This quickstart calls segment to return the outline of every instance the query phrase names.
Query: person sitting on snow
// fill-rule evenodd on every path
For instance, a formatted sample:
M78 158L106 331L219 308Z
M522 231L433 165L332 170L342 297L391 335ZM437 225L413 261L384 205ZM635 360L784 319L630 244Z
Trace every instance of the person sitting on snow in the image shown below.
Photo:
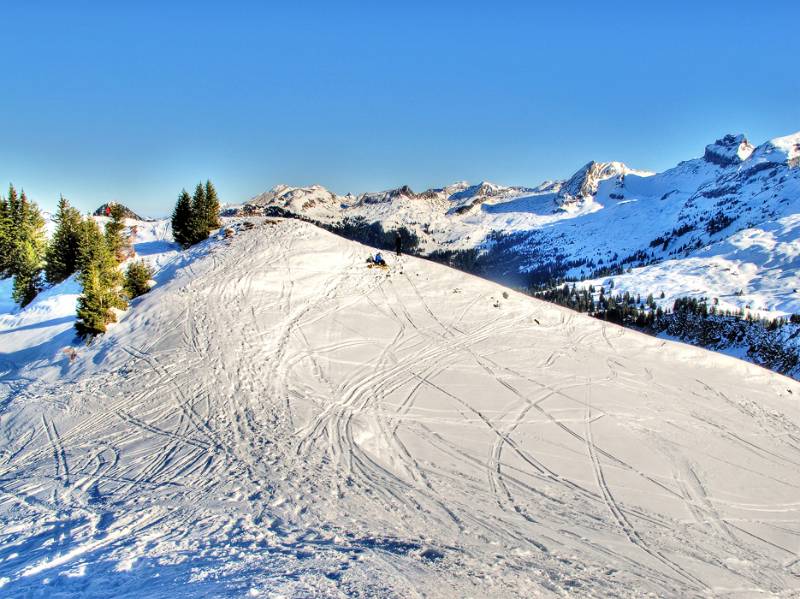
M384 266L387 264L386 263L381 254L382 253L376 253L374 261L375 264L379 266Z

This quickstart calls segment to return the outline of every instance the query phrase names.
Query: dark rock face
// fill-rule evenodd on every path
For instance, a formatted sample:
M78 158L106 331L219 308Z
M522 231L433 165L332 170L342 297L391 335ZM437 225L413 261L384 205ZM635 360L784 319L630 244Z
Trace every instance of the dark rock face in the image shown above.
M560 193L562 196L572 198L582 198L593 194L592 183L597 176L600 165L594 161L590 161L575 173L561 188Z
M742 134L736 135L728 134L714 143L706 146L704 155L704 159L708 162L725 167L740 163L752 153L753 147Z
M441 188L432 188L418 194L417 193L417 197L421 199L435 199L441 195L444 190Z
M94 211L93 216L109 216L111 207L118 203L112 202L103 204ZM136 220L148 220L141 217L135 213L127 207L122 205L124 217Z
M413 198L417 196L408 185L404 185L398 189L392 190L390 193L390 197L394 198L402 196Z
M398 198L403 197L414 199L418 197L408 185L401 186L403 187L381 192L366 193L360 196L360 201L364 204L376 204L390 202Z

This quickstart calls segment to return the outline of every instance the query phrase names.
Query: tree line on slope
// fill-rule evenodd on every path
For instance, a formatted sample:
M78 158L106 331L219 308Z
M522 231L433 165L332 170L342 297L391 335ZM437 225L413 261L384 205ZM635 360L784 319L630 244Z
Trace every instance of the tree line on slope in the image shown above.
M12 298L22 307L27 305L48 285L56 285L76 273L83 289L78 301L76 328L80 336L85 337L104 333L107 324L116 320L115 309L124 309L129 300L147 291L152 271L143 261L131 262L123 275L118 266L134 254L130 238L125 232L124 207L118 204L111 205L109 219L102 231L94 218L82 216L62 195L59 201L55 218L56 228L49 243L46 239L44 219L37 205L11 185L7 197L0 197L0 278L13 277Z
M108 324L117 320L115 310L125 309L128 301L148 291L153 271L144 261L131 261L123 273L120 269L121 264L135 255L130 234L126 231L124 206L114 203L109 205L108 220L102 230L95 219L90 216L84 217L61 196L55 218L56 228L51 239L47 242L43 215L37 205L10 185L7 198L0 196L0 278L13 277L12 298L22 307L27 306L46 286L59 284L75 273L83 291L78 299L76 327L78 334L85 338L104 333ZM219 227L219 201L215 187L210 180L197 185L193 198L184 189L178 198L172 220L175 241L186 248L207 238L213 228Z
M676 298L671 309L658 307L651 293L646 299L628 292L607 295L604 286L597 289L592 285L586 288L565 284L558 287L531 289L533 296L591 315L596 318L655 335L662 333L694 345L716 350L737 347L743 348L750 361L783 374L795 374L800 364L800 356L796 340L800 334L800 315L795 314L787 318L759 318L744 310L734 311L719 309L714 300L710 306L706 298L684 297Z

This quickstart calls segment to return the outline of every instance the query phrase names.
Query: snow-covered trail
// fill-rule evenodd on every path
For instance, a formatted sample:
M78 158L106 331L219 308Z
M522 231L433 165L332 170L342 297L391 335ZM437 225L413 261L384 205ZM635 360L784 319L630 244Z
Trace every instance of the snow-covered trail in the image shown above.
M415 258L390 259L389 271L365 268L367 249L298 221L267 222L230 240L197 247L177 265L175 277L142 298L99 344L84 351L59 383L31 382L0 413L0 589L7 596L51 595L55 590L97 596L232 596L280 593L289 596L532 596L549 594L639 596L792 596L800 591L800 383L730 358L636 334L509 291L486 281Z

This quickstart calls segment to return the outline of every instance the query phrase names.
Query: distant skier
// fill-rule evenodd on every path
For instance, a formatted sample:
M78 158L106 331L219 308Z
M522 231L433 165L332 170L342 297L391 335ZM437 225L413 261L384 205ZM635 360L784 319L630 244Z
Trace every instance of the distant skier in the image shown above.
M397 231L395 235L395 243L396 253L398 257L401 256L402 252L402 237L399 231Z

